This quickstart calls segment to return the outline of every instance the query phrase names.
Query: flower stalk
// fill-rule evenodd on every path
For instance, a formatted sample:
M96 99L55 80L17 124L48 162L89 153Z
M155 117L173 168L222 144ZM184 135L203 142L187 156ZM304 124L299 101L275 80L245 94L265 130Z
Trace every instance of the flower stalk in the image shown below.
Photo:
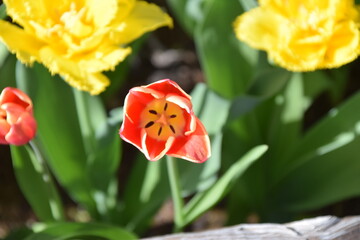
M169 179L171 191L174 207L174 221L175 225L174 228L174 232L180 232L182 229L184 225L184 203L181 194L181 187L180 180L177 168L176 159L170 156L167 156L167 168Z
M59 201L59 197L57 192L55 189L55 185L46 162L44 160L43 155L38 147L36 141L32 140L28 143L34 154L37 161L33 161L32 163L37 171L41 176L46 187L46 191L48 196L50 209L51 209L51 213L55 221L63 221L66 219L65 218L62 205Z

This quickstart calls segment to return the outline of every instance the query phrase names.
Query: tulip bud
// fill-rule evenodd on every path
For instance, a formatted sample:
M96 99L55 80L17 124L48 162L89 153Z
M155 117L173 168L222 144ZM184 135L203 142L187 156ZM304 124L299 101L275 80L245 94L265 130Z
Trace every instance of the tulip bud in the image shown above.
M23 92L15 88L7 87L0 93L0 144L5 144L22 145L28 143L35 136L37 127L36 122L33 116L33 107L31 99Z

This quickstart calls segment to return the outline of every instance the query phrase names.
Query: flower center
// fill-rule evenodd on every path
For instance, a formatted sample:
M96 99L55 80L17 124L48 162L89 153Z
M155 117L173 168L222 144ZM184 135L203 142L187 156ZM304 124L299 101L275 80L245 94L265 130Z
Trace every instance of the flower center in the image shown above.
M178 136L183 135L183 132L185 124L185 119L183 113L183 109L177 105L164 99L155 99L148 104L144 109L141 114L141 127L145 129L146 133L152 138L164 141L168 139L171 136Z
M63 24L66 30L72 34L74 36L78 38L83 38L87 36L93 31L92 27L86 20L86 8L84 7L79 10L78 11L76 6L73 2L70 6L70 10L66 12L61 16L60 20Z

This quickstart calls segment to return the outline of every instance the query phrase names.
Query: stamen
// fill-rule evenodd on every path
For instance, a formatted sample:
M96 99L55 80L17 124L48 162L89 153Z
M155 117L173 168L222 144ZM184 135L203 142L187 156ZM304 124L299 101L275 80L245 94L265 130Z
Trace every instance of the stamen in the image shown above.
M165 103L164 110L165 112L167 110L168 104L169 103Z
M149 113L156 115L157 115L157 112L154 110L149 110Z
M159 137L162 131L162 125L159 129L158 134Z
M176 118L177 115L176 114L172 114L171 116L170 114L170 118Z
M152 121L148 122L145 126L145 128L148 128L152 126L153 124L154 126L154 121Z
M174 127L171 125L169 125L169 126L171 130L174 134L176 133Z

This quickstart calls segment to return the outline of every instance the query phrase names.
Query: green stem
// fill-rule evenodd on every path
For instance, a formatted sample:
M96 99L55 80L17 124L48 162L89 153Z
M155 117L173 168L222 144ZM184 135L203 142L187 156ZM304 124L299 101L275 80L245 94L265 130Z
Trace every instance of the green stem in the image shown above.
M176 161L173 157L167 156L167 167L170 184L174 207L174 212L175 218L174 216L175 227L174 232L180 232L184 226L184 213L183 209L184 207L184 203L181 195L181 191L180 180L177 168Z
M39 172L42 176L42 178L45 184L49 200L49 204L53 218L58 221L64 221L65 219L63 208L57 191L56 190L55 185L47 165L43 158L43 155L34 140L33 140L28 143L29 144L35 155L37 160L37 163L33 162L34 167L35 166L39 166Z
M87 93L84 92L73 88L73 90L75 101L77 112L77 113L79 120L79 124L82 135L84 139L84 146L87 153L91 153L94 149L94 145L96 145L92 141L94 134L93 130L91 126L90 118L89 113L87 110L86 95Z

